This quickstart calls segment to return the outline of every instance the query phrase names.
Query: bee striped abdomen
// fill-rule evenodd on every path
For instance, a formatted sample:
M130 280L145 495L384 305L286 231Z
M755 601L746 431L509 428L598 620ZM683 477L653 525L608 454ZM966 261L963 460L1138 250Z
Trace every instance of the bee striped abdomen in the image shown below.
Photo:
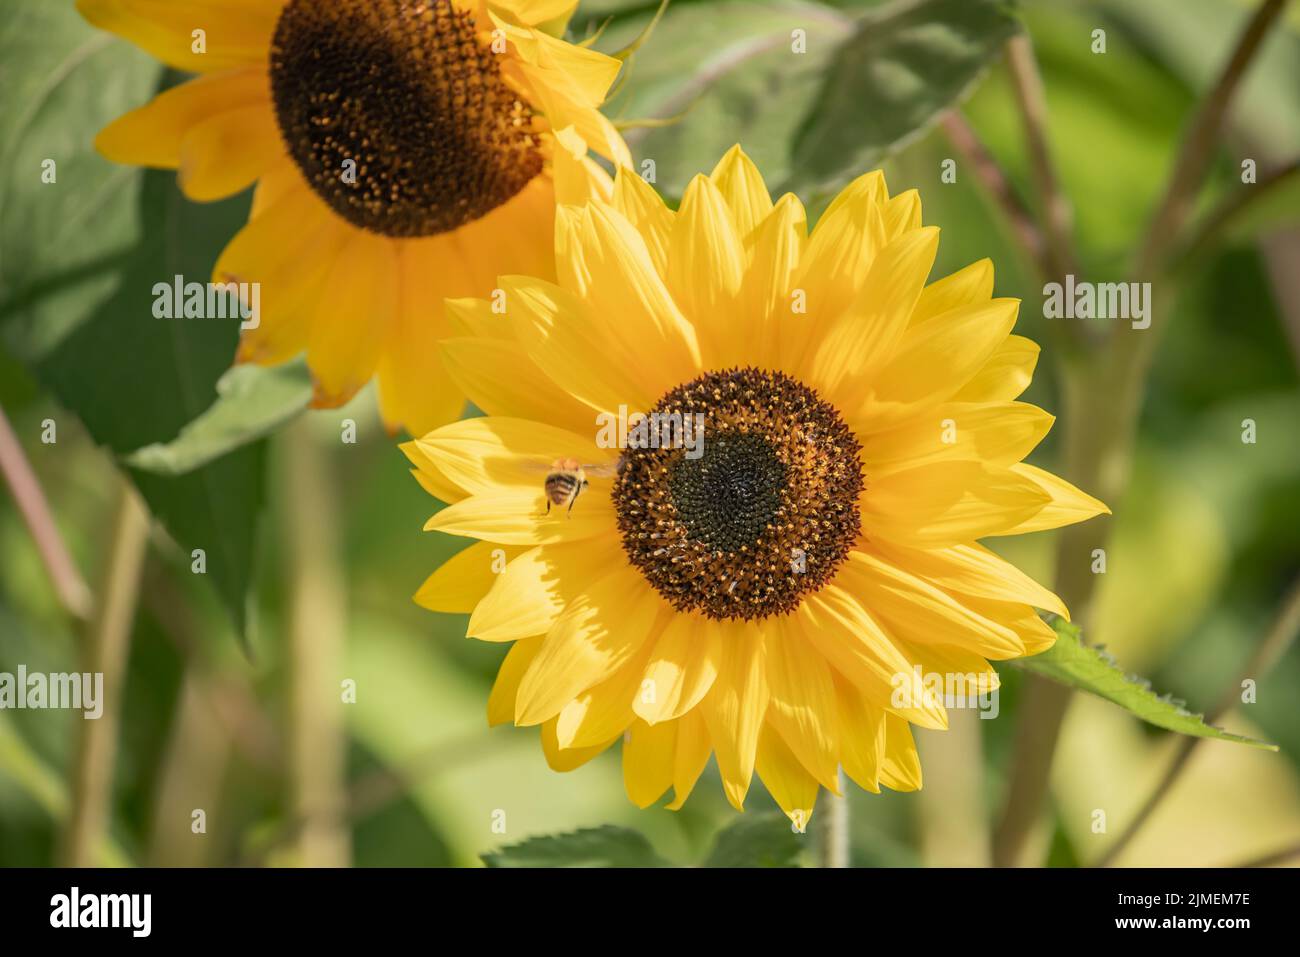
M569 472L553 472L547 476L545 483L545 491L548 499L554 506L562 506L568 503L579 484L577 476Z

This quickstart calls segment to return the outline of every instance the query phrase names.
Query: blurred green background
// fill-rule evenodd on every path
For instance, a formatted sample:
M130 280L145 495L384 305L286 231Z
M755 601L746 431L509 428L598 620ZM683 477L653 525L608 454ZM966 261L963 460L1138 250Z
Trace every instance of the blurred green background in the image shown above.
M683 811L637 810L623 794L617 748L568 775L547 769L533 729L485 728L486 696L504 648L464 639L465 618L422 611L408 597L460 542L419 531L435 503L413 482L367 391L343 411L313 414L217 463L210 525L248 543L247 558L202 577L190 573L189 551L154 524L129 651L104 862L211 865L311 862L315 845L354 865L476 865L482 852L535 835L611 823L636 827L666 859L696 862L733 815L710 768ZM1261 639L1300 568L1300 288L1296 281L1299 221L1283 222L1218 250L1182 288L1145 397L1133 484L1121 510L1089 638L1198 711L1213 705ZM75 561L91 585L101 582L121 474L113 455L170 436L211 401L211 392L164 407L188 373L210 382L231 362L233 332L212 333L179 370L160 371L170 348L100 322L103 351L62 363L48 359L65 316L103 312L119 277L112 259L124 247L155 265L185 257L201 275L244 212L243 199L188 213L181 250L150 239L149 191L175 205L168 175L116 170L86 152L90 137L124 103L143 103L161 74L141 53L56 13L67 41L29 43L24 58L4 57L0 211L0 402L44 488ZM1223 0L1104 0L1095 3L1025 2L1020 9L1045 75L1054 155L1074 206L1078 247L1089 279L1116 280L1165 182L1188 113L1222 61L1249 5ZM837 181L836 158L807 159L807 132L817 115L850 18L873 4L702 0L674 3L636 59L609 113L628 119L686 114L677 125L628 131L635 157L656 159L659 187L671 196L739 139L776 186L793 185L815 208ZM1227 714L1224 726L1281 744L1276 755L1209 741L1119 864L1236 864L1300 840L1300 652L1293 647L1259 683L1258 702ZM1007 667L998 720L962 715L947 736L918 731L927 787L919 794L851 794L855 865L987 864L990 823L1002 799L1023 674ZM1096 858L1109 836L1091 833L1092 809L1105 808L1113 837L1150 791L1177 743L1107 703L1079 695L1067 718L1053 773L1051 813L1035 840L1044 859L1066 867ZM972 174L941 184L941 161L956 155L941 130L925 129L883 161L891 191L919 188L927 221L943 228L937 276L989 255L997 266L997 293L1024 299L1018 333L1048 343L1037 280ZM0 865L47 865L61 860L79 713L0 710ZM0 671L81 671L84 628L64 613L10 498L0 494ZM329 739L292 696L291 628L318 628L327 683L356 680L356 703L343 706L346 813L330 834L306 834L295 819L295 742ZM1300 153L1300 11L1294 3L1253 69L1235 107L1210 196L1235 186L1240 156L1268 165ZM1025 196L1031 193L1020 125L1001 58L994 58L962 109ZM110 366L116 389L149 398L131 434L96 442L94 417L59 402ZM26 219L20 198L39 159L63 145L78 154L59 177L99 176L96 196ZM593 0L570 26L578 38L613 16L597 46L613 51L638 34L652 6ZM994 544L1041 580L1051 580L1050 532ZM1060 409L1049 346L1026 400ZM8 45L34 7L57 7L55 0L0 0ZM228 606L251 583L245 652ZM65 55L86 45L97 73L79 81ZM788 38L792 25L808 30L809 52L791 68ZM57 261L44 253L74 243L86 258ZM1031 461L1051 467L1057 450L1051 435ZM750 813L776 807L755 782ZM342 420L357 422L358 443L340 442ZM1244 418L1257 421L1258 443L1241 443ZM207 833L191 833L194 808L206 810ZM57 422L57 444L41 443L44 420ZM1107 53L1089 50L1096 28L1106 29ZM301 549L303 521L315 526L307 555ZM294 610L294 596L306 594L316 611ZM506 833L493 832L495 810L506 811Z

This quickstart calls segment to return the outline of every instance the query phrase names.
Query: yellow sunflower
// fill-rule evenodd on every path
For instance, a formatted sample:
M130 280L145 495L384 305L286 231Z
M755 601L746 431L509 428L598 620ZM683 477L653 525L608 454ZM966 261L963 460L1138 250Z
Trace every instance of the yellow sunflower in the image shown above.
M436 342L447 335L442 299L478 293L505 272L552 276L555 202L581 202L589 191L609 193L609 178L586 156L588 146L617 164L630 162L624 141L598 108L621 67L618 60L557 39L577 0L160 0L77 0L87 20L132 41L173 67L200 74L109 125L95 143L104 156L117 162L178 170L179 187L194 201L218 200L257 184L250 219L215 264L213 282L260 282L259 325L242 335L240 360L276 364L305 351L316 385L315 405L337 407L376 375L381 413L388 426L418 434L457 417L465 401L439 364Z
M945 693L931 675L997 682L989 662L1042 652L1055 635L1034 609L1068 615L1060 599L975 540L1070 525L1107 509L1062 479L1021 461L1047 433L1053 416L1017 399L1029 383L1039 349L1012 332L1019 301L993 297L993 268L985 259L928 285L939 231L923 225L916 191L890 197L880 172L864 174L835 199L809 235L800 200L788 194L774 204L755 166L735 147L710 174L693 179L675 213L632 171L619 171L612 200L560 208L556 232L556 280L505 275L496 303L467 299L447 303L455 335L442 345L449 372L487 416L447 425L403 446L425 490L447 503L425 527L478 540L428 578L415 600L434 611L470 613L469 636L510 644L488 704L489 721L539 726L549 764L570 770L620 740L626 790L643 807L673 789L672 809L681 806L713 753L730 803L740 809L755 772L791 818L808 820L820 785L837 792L840 768L863 788L919 789L922 775L909 726L946 728ZM620 436L622 410L630 412L626 442Z

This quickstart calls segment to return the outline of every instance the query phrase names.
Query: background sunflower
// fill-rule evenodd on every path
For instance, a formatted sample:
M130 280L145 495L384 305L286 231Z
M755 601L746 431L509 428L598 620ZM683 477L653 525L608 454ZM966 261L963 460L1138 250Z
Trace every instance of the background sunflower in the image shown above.
M545 30L562 31L575 4L530 0L487 5L476 0L352 0L324 5L311 0L79 0L78 9L90 22L132 41L176 69L200 73L112 123L95 140L100 153L115 162L178 170L180 189L193 201L217 201L257 185L248 223L225 248L212 271L213 281L259 284L260 323L244 331L238 359L272 365L306 352L318 407L342 406L375 375L384 423L417 432L459 416L464 399L448 386L434 355L441 298L483 289L496 270L544 270L550 254L556 188L582 193L603 188L602 173L585 160L587 144L612 161L627 161L626 145L598 108L620 69L619 60L558 40ZM569 130L569 145L556 145L559 130Z
M1300 150L1296 9L1266 21L1208 145L1204 187L1182 221L1159 229L1168 271L1143 277L1124 267L1145 247L1173 171L1188 154L1184 132L1252 20L1279 5L1220 0L1024 2L1019 20L983 0L924 0L904 6L796 0L700 0L670 5L603 111L610 117L677 121L626 129L635 165L676 208L691 177L742 141L777 191L795 190L815 229L829 199L863 170L882 166L893 193L923 192L926 222L943 228L934 277L988 257L997 264L995 296L1022 300L1016 333L1044 346L1032 383L1020 399L1059 416L1028 462L1069 479L1116 510L1077 527L1103 543L1045 532L987 542L1000 557L1062 593L1087 642L1224 726L1281 745L1280 755L1211 740L1197 745L1170 784L1161 782L1188 740L1141 723L1123 708L995 661L1002 683L996 721L953 709L947 732L915 731L925 787L876 795L846 787L855 866L1027 863L1217 865L1264 858L1293 847L1300 827L1300 744L1292 704L1300 667L1286 615L1300 550L1292 424L1298 419L1291 162ZM634 807L609 752L562 776L550 770L531 733L485 726L482 709L507 649L464 639L468 615L432 615L404 598L447 559L483 566L457 539L412 528L429 501L394 450L369 387L339 411L300 417L314 390L302 365L228 368L239 344L237 323L155 320L150 288L177 273L203 278L248 219L252 195L195 204L178 191L175 172L111 164L93 149L94 134L182 79L135 45L92 27L64 0L0 0L0 402L15 442L0 428L0 672L77 670L92 649L124 682L113 734L68 712L0 710L0 865L62 862L446 864L573 862L575 844L555 836L586 828L580 859L610 863L816 862L818 823L798 836L755 784L740 815L728 803L713 762L680 812ZM1064 261L1096 281L1148 278L1157 283L1155 333L1107 340L1109 325L1043 319L1043 286ZM655 16L650 3L591 0L569 24L568 41L581 42L612 17L593 49L624 49ZM1059 579L1055 550L1090 555L1080 580ZM515 369L510 342L485 347L485 361ZM1036 110L1034 62L1046 87L1046 110ZM190 831L195 807L208 811L204 839ZM1106 548L1106 574L1092 574L1092 547ZM1248 670L1258 695L1242 704L1240 679ZM575 526L596 497L589 488L573 512ZM341 703L342 681L355 681L355 704ZM1147 344L1120 362L1119 342ZM323 681L327 697L299 693Z

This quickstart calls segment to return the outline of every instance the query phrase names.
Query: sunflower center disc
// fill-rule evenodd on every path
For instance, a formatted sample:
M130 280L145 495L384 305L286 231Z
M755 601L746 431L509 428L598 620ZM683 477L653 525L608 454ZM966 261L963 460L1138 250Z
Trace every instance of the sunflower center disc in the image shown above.
M491 46L479 40L473 16L444 0L289 0L279 18L271 49L270 77L277 118L288 150L314 191L350 224L387 236L406 239L452 231L507 202L541 171L543 162L527 105L506 85Z
M708 373L665 394L651 411L652 421L695 421L703 415L703 455L692 455L689 442L670 447L625 449L612 493L625 552L647 581L680 611L698 611L713 619L757 619L794 610L801 598L828 583L859 535L858 497L863 487L859 444L837 411L810 389L784 374L750 368Z

